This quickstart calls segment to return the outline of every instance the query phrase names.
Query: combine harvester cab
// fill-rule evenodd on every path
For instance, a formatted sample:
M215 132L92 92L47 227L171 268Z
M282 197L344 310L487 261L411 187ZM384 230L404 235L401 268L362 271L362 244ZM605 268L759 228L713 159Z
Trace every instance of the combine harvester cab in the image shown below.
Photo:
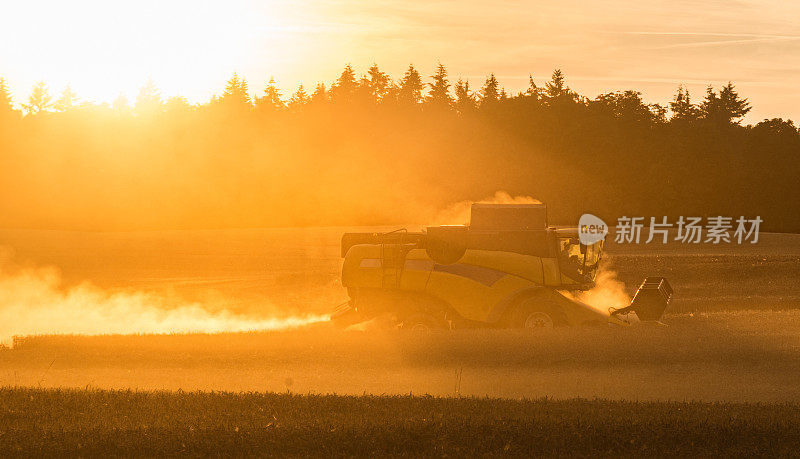
M627 315L633 311L642 321L658 321L669 303L673 291L664 278L647 277L631 304L609 309L596 308L576 300L572 292L594 288L603 247L603 240L589 246L579 243L577 228L548 227L546 206L542 204L472 204L470 225L428 227L424 232L395 231L386 233L344 233L342 240L343 271L342 282L348 291L350 301L335 311L332 318L335 323L347 325L382 316L392 316L402 328L419 329L490 327L503 328L543 328L597 324L628 325Z

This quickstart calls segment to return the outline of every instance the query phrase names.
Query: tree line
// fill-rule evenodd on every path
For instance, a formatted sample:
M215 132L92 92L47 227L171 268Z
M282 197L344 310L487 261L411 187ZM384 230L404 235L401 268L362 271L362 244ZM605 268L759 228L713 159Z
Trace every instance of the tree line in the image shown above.
M776 118L742 126L752 104L729 83L719 88L710 87L697 99L681 86L667 105L646 103L640 91L626 90L586 97L571 89L559 69L540 87L531 76L526 90L511 94L492 73L476 89L463 79L450 80L446 66L439 64L431 75L424 78L412 64L397 80L373 65L361 76L348 64L334 82L283 94L273 79L253 95L245 79L234 73L220 93L204 104L191 104L183 97L163 98L152 80L144 84L133 102L121 96L109 105L84 102L68 86L59 96L51 95L45 82L38 82L17 110L5 82L0 78L0 157L7 164L0 189L5 195L30 195L30 206L1 205L7 216L3 226L94 227L195 227L333 224L389 224L433 221L437 210L452 202L489 196L498 190L533 196L550 204L553 223L572 224L581 213L590 211L613 221L620 216L761 215L765 231L800 231L797 178L800 168L800 133L791 120ZM55 194L67 200L68 212L45 198ZM115 215L109 223L97 217L98 209ZM51 169L55 162L74 166L73 170Z
M440 63L427 84L415 66L410 65L402 77L396 81L374 64L359 78L350 64L346 66L339 77L329 86L319 82L311 92L301 84L289 98L284 97L272 77L260 94L251 95L246 80L234 72L221 94L213 96L207 104L192 105L182 96L162 98L154 82L150 78L140 89L133 105L121 94L110 105L81 101L76 93L68 85L56 99L44 81L36 82L25 102L19 103L22 113L29 115L51 112L61 112L83 108L111 108L117 111L141 115L197 109L212 106L267 112L300 111L307 107L325 103L359 105L418 107L422 109L451 110L463 115L476 110L491 110L502 104L526 103L547 106L570 103L600 110L606 110L615 116L659 123L670 121L678 122L707 121L737 124L752 109L748 100L740 97L733 84L729 82L718 91L709 85L701 103L693 103L688 90L679 85L673 101L666 105L644 103L640 92L631 90L605 93L592 99L578 94L570 89L561 70L557 68L544 86L537 86L532 76L529 77L529 88L512 95L502 87L493 73L487 77L479 90L471 88L469 82L459 78L454 84L450 81L446 67ZM0 112L14 112L12 97L3 78L0 78Z

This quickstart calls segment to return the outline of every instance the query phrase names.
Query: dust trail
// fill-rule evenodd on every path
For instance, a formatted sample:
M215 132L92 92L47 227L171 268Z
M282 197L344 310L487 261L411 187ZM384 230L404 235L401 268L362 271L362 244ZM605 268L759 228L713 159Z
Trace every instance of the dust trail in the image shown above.
M45 268L33 267L21 268L10 262L7 255L0 254L0 342L8 346L14 336L53 334L151 334L205 332L210 333L283 329L297 327L328 320L328 316L314 315L262 318L256 318L234 314L226 310L211 313L199 303L172 304L158 295L141 292L110 293L87 282L75 287L64 288L59 271L53 267Z
M502 191L496 191L494 195L477 201L466 200L455 203L440 211L439 211L432 224L437 225L447 224L460 225L468 224L470 213L470 207L474 202L494 204L541 204L541 201L529 196L511 196L508 192Z

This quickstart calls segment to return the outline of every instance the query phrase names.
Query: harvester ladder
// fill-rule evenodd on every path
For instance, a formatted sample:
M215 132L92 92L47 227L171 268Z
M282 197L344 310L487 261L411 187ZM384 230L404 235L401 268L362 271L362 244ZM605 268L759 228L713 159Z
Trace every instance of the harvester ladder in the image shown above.
M405 255L404 236L408 230L404 228L382 234L387 237L389 234L401 233L398 241L387 244L385 236L381 242L382 288L399 288L404 267Z

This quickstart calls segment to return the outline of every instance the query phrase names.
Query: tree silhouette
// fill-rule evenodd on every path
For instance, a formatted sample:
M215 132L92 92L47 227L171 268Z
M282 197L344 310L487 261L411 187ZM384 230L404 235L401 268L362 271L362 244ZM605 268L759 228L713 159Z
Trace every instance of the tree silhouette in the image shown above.
M248 87L246 80L243 78L239 78L238 74L234 72L231 78L227 81L225 89L219 101L224 106L235 109L241 109L250 108L252 105Z
M59 98L55 103L54 107L57 111L62 112L72 109L77 101L77 94L73 91L69 85L67 85Z
M700 111L702 118L714 124L722 125L737 124L740 122L740 118L747 114L750 110L750 105L747 99L741 99L730 81L727 85L722 88L719 94L709 85L706 91L706 96L700 107Z
M368 70L367 77L365 82L367 86L369 95L374 102L378 102L382 100L386 94L391 80L387 74L383 72L378 68L377 64L373 64Z
M30 115L35 115L49 110L52 104L51 102L52 98L48 91L47 84L43 81L39 81L34 86L26 104L22 104L23 109Z
M666 123L668 120L667 114L668 110L666 106L656 103L654 104L648 104L647 106L652 116L651 120L653 123L662 124Z
M499 83L494 74L492 73L485 81L484 85L481 89L480 93L481 97L480 102L481 108L492 106L497 103L500 98L500 92Z
M330 97L334 102L349 103L353 101L358 85L356 81L355 73L350 64L347 64L345 68L330 91Z
M448 108L452 105L453 101L449 91L450 84L447 78L447 69L439 62L435 74L431 76L433 82L429 83L430 89L425 101L430 105L439 108Z
M280 91L277 87L273 77L271 77L264 91L264 95L256 99L256 103L255 104L256 108L264 112L274 112L282 110L287 107L286 106L281 97Z
M400 82L398 93L398 100L401 104L412 105L418 105L422 100L422 91L424 87L419 72L414 68L413 64L409 65L409 66Z
M0 129L2 129L2 122L19 117L20 113L13 108L12 96L8 88L4 79L0 77ZM2 152L0 152L0 157L2 157Z
M299 110L310 102L310 98L306 92L302 83L295 92L290 99L288 103L288 107L294 110Z
M310 99L310 103L316 104L320 104L329 101L329 94L324 83L318 83L315 88L314 92L312 94Z
M627 91L602 94L595 98L590 105L605 111L612 117L623 120L630 123L646 123L654 121L662 115L653 112L653 108L642 101L641 92L628 90Z
M543 89L537 86L534 81L533 77L529 73L529 85L525 92L525 95L531 98L535 101L541 100L543 96Z
M691 103L690 93L683 85L679 85L675 96L672 102L669 103L670 110L672 111L672 121L689 122L697 120L700 115L699 109Z
M747 99L740 98L734 86L730 81L729 83L721 88L719 95L719 103L723 112L729 123L732 122L738 124L745 115L752 109Z
M572 96L572 91L566 86L565 77L560 69L556 69L553 73L550 80L545 85L545 93L548 98L554 101L564 99Z
M475 109L475 95L470 91L469 82L459 78L455 86L454 90L456 98L455 103L456 110L461 114L467 113Z
M135 105L135 111L138 116L149 116L158 113L162 111L163 106L160 94L152 79L148 78L144 85L140 89L137 95Z
M13 111L13 106L12 97L9 91L6 83L4 78L0 77L0 113L7 113Z
M756 135L769 135L778 138L786 138L790 141L797 142L800 138L800 133L794 125L793 120L784 120L781 118L774 118L770 119L765 119L752 128Z

